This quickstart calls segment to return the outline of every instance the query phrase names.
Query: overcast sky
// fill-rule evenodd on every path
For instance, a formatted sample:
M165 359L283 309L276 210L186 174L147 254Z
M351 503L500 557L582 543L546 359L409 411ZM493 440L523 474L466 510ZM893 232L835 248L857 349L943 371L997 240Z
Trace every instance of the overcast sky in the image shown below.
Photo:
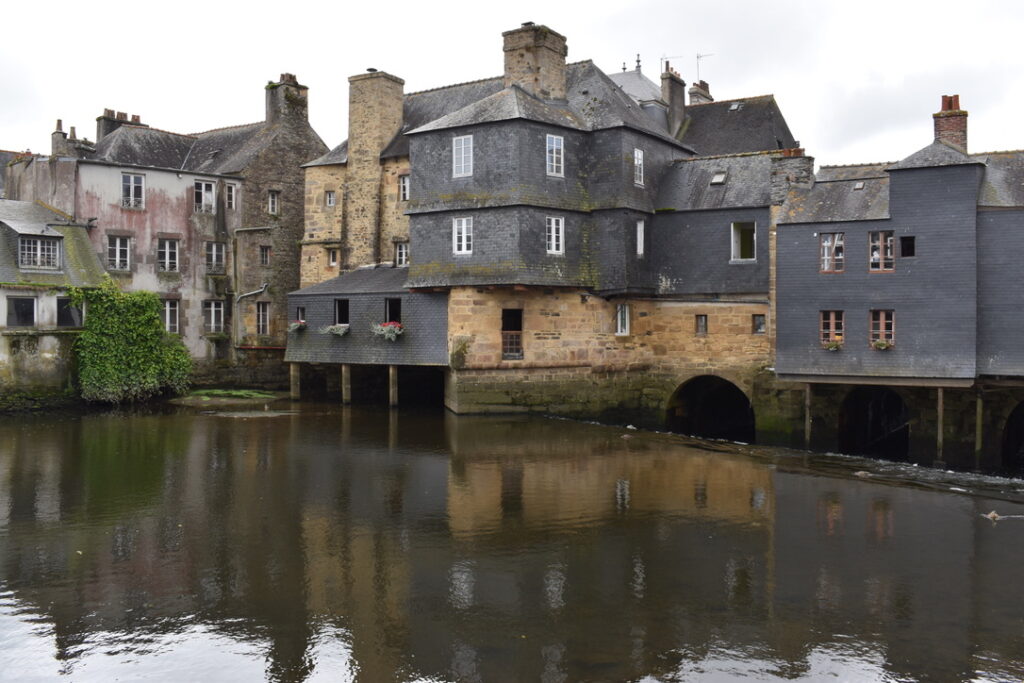
M932 142L932 119L943 94L959 94L962 107L969 111L969 145L973 152L1024 148L1024 48L1024 2L904 2L900 0L844 2L681 0L486 3L482 2L236 2L139 2L127 5L18 1L5 3L0 57L0 149L49 152L49 136L58 117L83 136L95 139L95 119L105 107L138 115L150 126L185 134L264 119L264 84L289 71L310 88L310 120L330 148L347 137L347 77L372 67L403 77L407 93L501 74L501 32L533 20L567 36L570 62L590 59L608 73L634 67L639 52L644 73L658 83L659 61L667 57L689 84L696 80L696 53L714 54L701 60L700 74L717 100L774 93L795 136L820 165L897 160Z

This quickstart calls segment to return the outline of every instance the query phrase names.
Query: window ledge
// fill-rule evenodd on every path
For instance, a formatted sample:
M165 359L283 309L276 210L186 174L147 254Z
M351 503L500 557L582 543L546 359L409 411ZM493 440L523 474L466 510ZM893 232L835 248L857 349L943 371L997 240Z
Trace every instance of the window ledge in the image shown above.
M751 258L747 259L730 259L729 264L732 265L745 265L756 264L757 260L756 258Z

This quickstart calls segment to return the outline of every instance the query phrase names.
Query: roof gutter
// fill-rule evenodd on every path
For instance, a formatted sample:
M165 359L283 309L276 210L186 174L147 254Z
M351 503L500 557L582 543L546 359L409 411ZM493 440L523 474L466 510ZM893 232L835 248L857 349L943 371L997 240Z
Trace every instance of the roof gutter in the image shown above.
M264 293L267 289L269 287L269 283L264 282L261 288L250 292L241 294L237 296L235 302L236 304L244 298Z

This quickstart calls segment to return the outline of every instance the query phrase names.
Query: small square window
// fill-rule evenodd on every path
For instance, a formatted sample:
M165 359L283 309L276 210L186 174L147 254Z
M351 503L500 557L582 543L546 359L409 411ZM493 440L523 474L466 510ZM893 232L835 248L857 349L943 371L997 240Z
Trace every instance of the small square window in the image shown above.
M915 236L900 236L900 255L904 258L916 256L916 243Z
M328 207L334 207L336 204L336 194L334 190L329 190L325 192L325 205Z
M719 171L714 173L710 182L710 185L721 185L725 183L727 175L727 172L723 171Z
M697 314L695 317L695 334L698 336L706 336L708 333L708 316L705 314Z
M765 314L752 314L752 334L758 335L762 335L766 333L766 318Z
M853 189L856 191L859 191L864 189L865 185L864 181L857 181L854 185Z
M35 325L36 311L36 299L31 297L7 297L7 327L31 327Z

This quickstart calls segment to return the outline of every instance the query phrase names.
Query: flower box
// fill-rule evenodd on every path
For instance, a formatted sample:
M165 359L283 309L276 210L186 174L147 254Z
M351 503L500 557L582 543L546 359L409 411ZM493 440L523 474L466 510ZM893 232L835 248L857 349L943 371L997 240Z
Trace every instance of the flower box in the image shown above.
M381 336L390 341L395 341L404 331L402 324L398 322L391 321L379 324L374 323L370 326L375 335Z
M891 341L880 339L871 342L871 347L876 350L883 351L890 349L894 345Z
M349 324L334 324L332 325L328 325L320 328L319 332L323 334L332 334L341 337L348 333L349 329Z
M288 330L290 332L302 331L306 329L306 322L303 320L296 320L289 323Z

